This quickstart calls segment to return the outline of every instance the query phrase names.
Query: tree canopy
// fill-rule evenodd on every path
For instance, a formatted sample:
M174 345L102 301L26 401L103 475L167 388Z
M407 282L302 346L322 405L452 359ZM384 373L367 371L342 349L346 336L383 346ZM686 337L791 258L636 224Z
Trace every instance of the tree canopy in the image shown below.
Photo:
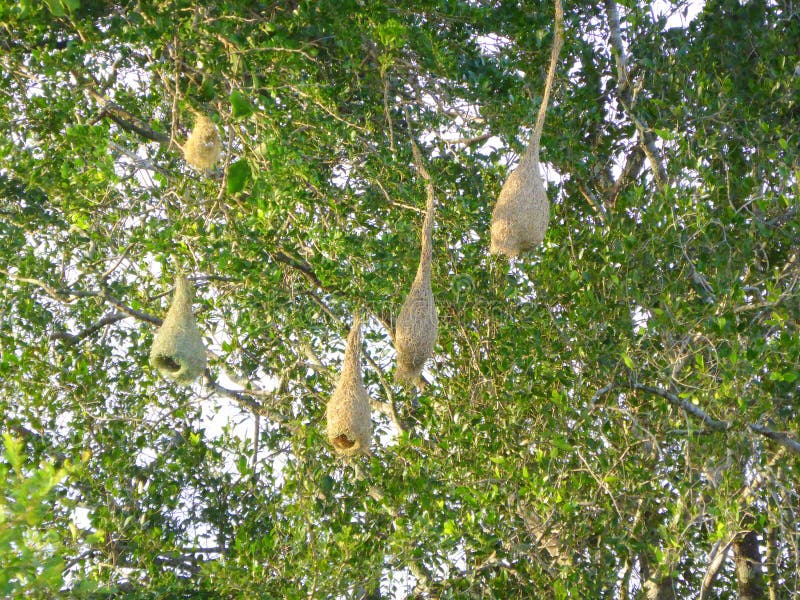
M792 598L800 592L800 437L800 149L800 12L789 0L615 0L564 4L564 36L541 142L541 167L551 208L544 243L514 260L488 254L490 219L502 185L517 164L536 122L554 35L553 1L375 0L177 1L25 0L0 2L0 433L0 596L100 598ZM417 270L428 193L435 197L431 285L438 313L438 340L418 387L395 384L394 324ZM372 410L372 454L339 458L326 438L326 405L338 381L348 331L356 313L362 315L361 367ZM148 363L151 346L181 273L192 283L195 318L209 355L204 375L189 385L165 379ZM221 157L211 169L190 167L182 151L193 126L207 117L220 134Z

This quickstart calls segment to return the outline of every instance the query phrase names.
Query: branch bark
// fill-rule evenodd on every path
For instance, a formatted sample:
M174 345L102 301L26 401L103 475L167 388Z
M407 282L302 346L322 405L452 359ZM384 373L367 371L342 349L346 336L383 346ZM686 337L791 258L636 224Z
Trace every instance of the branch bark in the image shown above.
M757 532L750 530L733 542L734 558L738 591L740 600L762 600L766 598L763 582L761 557Z
M617 95L621 105L637 130L642 150L650 162L656 184L661 188L665 187L668 181L667 172L659 149L656 144L656 136L645 121L637 115L634 109L635 99L629 76L628 59L622 37L618 8L615 0L605 0L605 6L609 27L609 33L610 41L617 67Z
M701 584L698 600L704 600L716 578L729 553L733 540L731 539L723 545L721 541L717 542L709 556L710 562L705 575Z
M107 99L92 88L87 86L86 90L89 95L97 101L100 107L100 111L99 118L108 117L121 128L126 131L139 135L145 138L159 143L171 149L179 149L178 144L170 140L170 136L155 130L140 118L127 111L115 103Z
M735 424L729 421L724 421L713 418L700 407L662 388L635 383L610 383L597 390L589 403L593 405L599 402L600 398L615 389L624 388L638 390L657 395L701 421L713 431L727 432L736 428ZM789 432L776 430L756 423L745 424L745 428L751 431L776 442L785 449L800 455L800 442L793 438Z

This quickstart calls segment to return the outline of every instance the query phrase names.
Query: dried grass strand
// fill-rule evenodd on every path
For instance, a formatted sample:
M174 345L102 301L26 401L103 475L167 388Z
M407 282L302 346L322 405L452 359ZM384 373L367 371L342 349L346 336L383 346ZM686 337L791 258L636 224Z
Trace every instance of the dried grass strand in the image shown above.
M543 95L533 133L525 152L518 166L509 176L502 188L492 215L490 250L490 254L501 254L511 258L531 250L543 241L550 218L550 208L539 166L540 141L559 55L563 42L563 12L560 0L555 0L555 33Z
M171 305L154 339L149 356L150 363L165 378L180 383L189 384L204 372L206 365L206 350L201 333L196 323L192 310L192 285L184 275L178 275L176 279L175 290Z
M360 361L360 316L355 315L347 341L342 369L338 383L326 407L327 437L337 453L342 456L351 456L357 454L369 454L372 428L369 396L363 382Z

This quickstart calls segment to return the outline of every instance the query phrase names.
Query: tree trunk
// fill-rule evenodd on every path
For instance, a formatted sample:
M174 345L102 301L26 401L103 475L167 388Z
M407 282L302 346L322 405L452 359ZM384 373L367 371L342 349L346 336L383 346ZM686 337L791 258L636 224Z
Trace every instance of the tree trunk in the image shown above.
M750 531L734 542L734 558L739 596L739 600L767 600L763 583L761 559L757 532Z

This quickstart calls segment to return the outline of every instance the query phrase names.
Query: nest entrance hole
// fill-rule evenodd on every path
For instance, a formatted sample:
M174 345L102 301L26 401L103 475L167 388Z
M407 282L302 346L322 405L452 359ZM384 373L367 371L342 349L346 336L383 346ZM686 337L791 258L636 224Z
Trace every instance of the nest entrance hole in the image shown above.
M342 450L351 448L355 445L355 441L350 440L345 434L340 434L333 439L333 445L338 449L342 449Z
M158 369L170 372L177 372L181 370L181 365L172 358L168 356L162 355L158 355L154 360L155 365Z

